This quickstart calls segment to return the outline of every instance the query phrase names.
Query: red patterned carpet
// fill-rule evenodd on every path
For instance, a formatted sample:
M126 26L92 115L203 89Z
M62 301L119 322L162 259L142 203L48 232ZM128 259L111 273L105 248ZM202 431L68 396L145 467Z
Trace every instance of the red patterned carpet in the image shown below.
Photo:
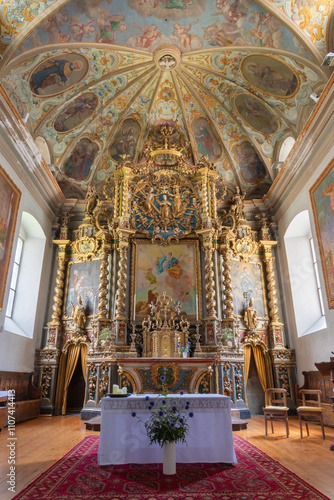
M191 500L256 500L328 500L328 498L258 449L240 437L234 435L234 442L238 461L238 465L214 464L178 464L176 476L163 476L161 464L135 465L137 464L99 467L97 463L98 436L91 436L86 438L43 474L12 499L15 500L105 500L109 499L120 500L172 500L176 499Z

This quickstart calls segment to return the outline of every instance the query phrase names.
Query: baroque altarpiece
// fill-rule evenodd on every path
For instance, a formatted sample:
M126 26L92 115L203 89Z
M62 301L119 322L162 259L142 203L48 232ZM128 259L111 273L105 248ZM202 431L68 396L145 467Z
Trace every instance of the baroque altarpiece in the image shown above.
M253 352L262 389L279 386L287 389L290 405L295 401L295 360L294 351L284 347L284 326L280 319L274 263L274 253L277 243L272 238L267 218L262 213L257 231L246 218L244 196L236 186L228 190L212 164L204 156L198 165L189 164L187 144L181 139L173 142L169 128L162 128L159 142L152 139L147 143L141 163L133 166L127 157L97 191L95 187L89 187L86 200L85 217L77 229L70 231L70 214L64 212L60 218L59 237L54 242L58 247L58 265L51 320L46 327L45 347L36 352L36 365L43 390L44 407L59 413L65 413L69 385L77 363L81 363L85 381L85 399L83 412L86 416L98 408L100 401L116 383L134 393L161 392L161 375L169 392L220 393L230 396L234 407L246 408L246 386Z

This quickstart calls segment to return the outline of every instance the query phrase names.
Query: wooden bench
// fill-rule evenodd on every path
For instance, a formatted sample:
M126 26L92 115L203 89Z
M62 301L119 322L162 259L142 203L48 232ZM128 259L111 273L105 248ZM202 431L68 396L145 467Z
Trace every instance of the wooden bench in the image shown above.
M23 422L23 421L38 417L40 410L40 404L42 388L36 388L33 384L33 372L28 373L0 371L0 391L15 391L15 415L15 423Z
M304 385L300 387L297 384L296 388L297 406L302 406L302 399L301 395L299 391L303 389L322 390L321 399L321 405L323 409L323 421L325 426L334 427L334 420L333 403L330 397L332 393L330 376L322 376L319 371L303 371L302 373L304 377Z

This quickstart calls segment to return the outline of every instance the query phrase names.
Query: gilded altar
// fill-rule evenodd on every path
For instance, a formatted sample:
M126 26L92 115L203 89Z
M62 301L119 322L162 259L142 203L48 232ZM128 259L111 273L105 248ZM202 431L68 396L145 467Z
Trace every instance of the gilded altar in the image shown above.
M164 292L162 296L158 297L157 305L152 301L150 314L145 318L142 324L143 330L143 357L152 358L168 358L181 357L181 349L188 344L189 327L189 323L185 317L181 315L181 308L178 301L175 306L171 306L172 298Z
M294 352L284 347L284 325L281 318L276 286L274 253L277 241L272 238L271 222L264 212L251 222L247 219L245 198L239 187L229 185L217 174L217 167L204 157L196 165L190 162L189 144L174 127L162 127L148 138L141 163L134 165L125 157L116 169L96 188L92 186L87 193L83 222L71 231L70 213L63 213L60 218L58 239L53 242L58 246L58 265L51 320L46 327L47 335L45 348L37 352L36 361L42 385L51 373L45 395L57 411L66 404L65 374L69 360L68 352L80 352L86 371L85 406L94 407L109 392L113 383L129 383L134 391L143 391L146 383L151 390L160 391L153 383L154 367L168 360L174 381L171 390L178 387L177 378L181 376L183 391L211 391L230 395L234 404L245 404L247 377L252 350L259 348L266 371L263 375L267 386L288 387L290 400L294 401ZM187 359L183 359L181 351L188 345ZM145 362L145 375L136 365ZM189 379L186 375L187 371L195 370Z

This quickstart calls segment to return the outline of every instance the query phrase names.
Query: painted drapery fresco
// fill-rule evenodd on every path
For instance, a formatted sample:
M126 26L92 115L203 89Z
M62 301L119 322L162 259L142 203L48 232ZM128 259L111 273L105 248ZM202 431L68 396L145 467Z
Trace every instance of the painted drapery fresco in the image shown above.
M122 155L126 155L130 157L129 159L132 160L134 156L135 152L136 145L140 131L140 127L136 120L128 119L123 122L121 127L116 136L110 148L110 154L113 159L118 162L123 161Z
M71 317L72 313L72 303L75 307L78 303L78 297L81 296L82 302L86 309L86 316L97 314L98 310L99 279L101 260L93 260L85 262L70 262L67 275L67 282L65 295L66 299L64 307L64 317Z
M67 160L64 166L64 173L69 177L74 180L83 181L89 177L92 165L95 157L98 151L98 146L87 139L82 139L77 145Z
M195 137L199 158L203 155L207 155L209 157L209 161L213 161L217 160L220 156L222 151L221 147L216 138L207 120L203 118L198 118L200 119L195 120L192 126Z
M328 303L329 309L334 309L334 161L333 159L321 176L311 188L310 193L320 253Z
M21 193L0 165L0 310L2 310L4 296L10 260L16 223L17 216Z
M233 151L237 159L239 165L241 177L242 177L243 181L251 184L255 184L259 182L265 178L266 174L266 169L261 159L256 152L252 145L249 142L245 141L244 142L236 146Z
M31 91L36 95L51 96L65 91L71 88L81 80L87 73L89 65L87 59L78 54L68 53L69 54L60 55L46 59L36 67L29 78Z
M279 97L292 97L298 88L298 80L296 75L289 66L278 59L270 56L254 55L246 56L241 65L241 70L245 79L253 86L258 89L269 94Z
M263 103L258 99L248 94L238 94L234 100L234 104L237 111L246 123L254 129L265 134L273 134L277 129L278 125L276 119Z
M98 100L96 95L92 93L87 93L75 99L64 108L55 119L54 125L55 131L63 133L77 127L89 117L94 111L98 103Z
M149 314L151 302L157 303L157 298L165 292L174 299L174 304L178 299L182 304L181 308L182 314L186 314L188 319L194 321L198 315L196 308L200 307L199 299L200 295L197 284L198 248L196 243L184 243L176 245L170 245L166 247L149 243L141 243L136 245L135 266L135 296L134 301L136 310L135 317L136 320L141 320Z
M262 266L261 263L253 262L247 262L231 259L231 271L233 291L234 301L234 309L242 318L246 306L250 299L254 298L254 308L256 309L258 318L267 318L267 312L265 296L265 289ZM247 299L243 296L247 292Z

